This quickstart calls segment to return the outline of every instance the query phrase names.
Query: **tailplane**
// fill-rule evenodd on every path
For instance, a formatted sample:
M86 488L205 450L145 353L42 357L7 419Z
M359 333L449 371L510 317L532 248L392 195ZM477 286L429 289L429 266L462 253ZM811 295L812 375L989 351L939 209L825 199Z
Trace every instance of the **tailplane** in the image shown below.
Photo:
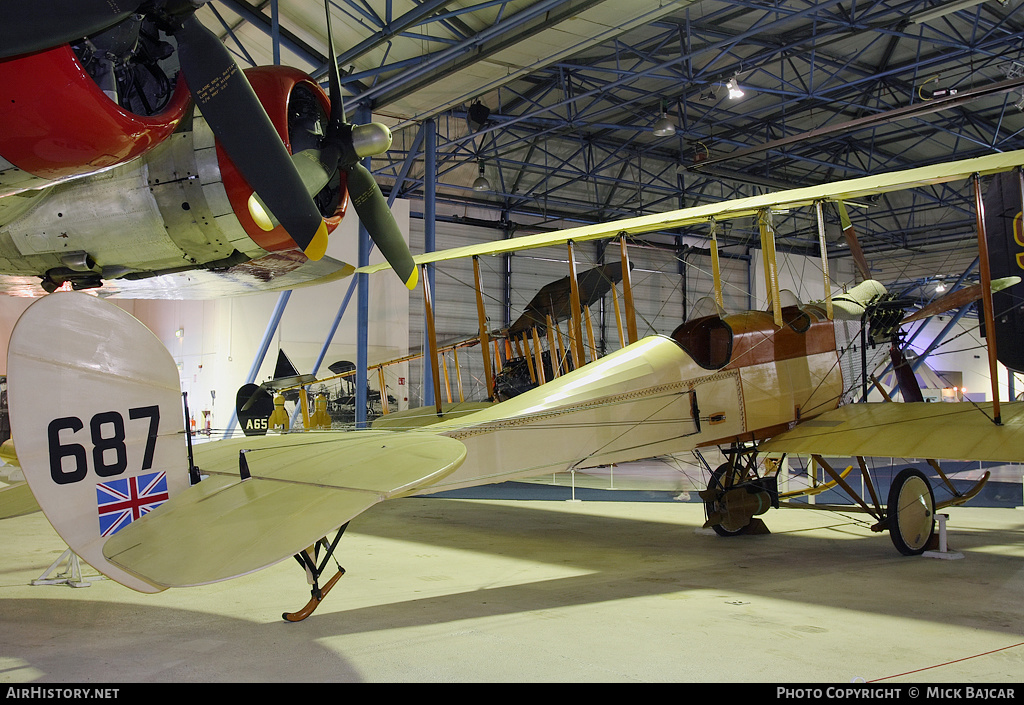
M76 554L106 576L143 593L163 590L111 564L103 557L102 546L114 534L190 486L178 369L164 345L140 322L121 309L84 293L60 292L43 297L31 305L20 318L12 334L8 355L9 402L13 440L17 443L18 459L33 494L53 527Z

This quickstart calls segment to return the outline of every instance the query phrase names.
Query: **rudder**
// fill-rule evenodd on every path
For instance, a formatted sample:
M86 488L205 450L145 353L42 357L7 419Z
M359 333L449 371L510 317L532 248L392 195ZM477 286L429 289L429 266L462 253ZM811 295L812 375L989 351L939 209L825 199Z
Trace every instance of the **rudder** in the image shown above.
M40 298L22 314L12 333L8 354L8 376L12 437L17 444L19 461L31 489L48 520L73 551L94 568L118 582L144 593L163 590L107 562L101 550L108 537L189 487L187 454L183 430L180 385L176 364L163 344L140 322L120 308L84 293L60 292Z

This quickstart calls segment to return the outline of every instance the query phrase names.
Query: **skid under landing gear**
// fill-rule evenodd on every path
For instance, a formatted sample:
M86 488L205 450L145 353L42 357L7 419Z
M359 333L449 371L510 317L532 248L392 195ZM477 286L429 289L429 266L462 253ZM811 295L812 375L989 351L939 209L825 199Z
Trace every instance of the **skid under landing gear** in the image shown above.
M319 584L319 580L333 555L340 539L348 525L346 522L338 531L333 541L328 544L326 538L321 539L301 553L295 556L296 561L303 567L312 586L310 599L304 607L295 612L284 612L281 617L288 622L298 622L304 620L313 613L328 593L345 573L344 568L337 564L337 573L321 588ZM318 553L321 547L326 549L323 559L317 564Z

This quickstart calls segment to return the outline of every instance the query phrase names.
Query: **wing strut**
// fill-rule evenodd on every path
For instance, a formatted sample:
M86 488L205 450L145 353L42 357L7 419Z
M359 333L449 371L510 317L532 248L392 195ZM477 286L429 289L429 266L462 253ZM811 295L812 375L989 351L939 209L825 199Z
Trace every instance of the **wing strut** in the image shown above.
M571 309L572 332L574 359L574 367L577 369L586 363L586 356L583 337L583 329L580 309L581 305L574 254L574 245L571 240L567 243L568 249L568 257Z
M427 267L423 265L422 281L425 310L425 315L427 326L429 354L433 384L433 389L437 416L442 417L442 407L440 397L440 384L438 362L438 353L434 319Z
M630 268L627 250L626 234L622 233L620 237L620 246L622 270L623 294L624 298L627 333L629 345L637 342L638 338L633 297L632 292Z
M831 286L828 263L827 245L822 201L819 200L815 202L816 217L819 237L819 246L823 272L826 313L829 320L833 320L833 305L831 291Z
M762 255L766 281L767 292L771 303L774 321L777 328L782 328L782 319L776 256L775 233L772 222L770 209L764 209L758 212L758 222L760 230Z
M473 256L475 288L478 318L479 336L484 365L485 380L487 391L487 398L491 400L494 396L494 383L490 352L490 343L485 308L482 295L482 281L479 261L479 257Z
M722 291L721 275L717 235L717 223L713 216L710 220L710 246L712 267L714 294L715 300L720 309L724 310L724 301Z
M993 409L993 421L997 426L1002 425L999 401L998 386L997 351L996 346L991 285L990 265L985 223L985 210L980 181L980 175L976 172L972 177L975 196L977 231L979 247L979 265L982 289L981 296L982 300L992 389Z

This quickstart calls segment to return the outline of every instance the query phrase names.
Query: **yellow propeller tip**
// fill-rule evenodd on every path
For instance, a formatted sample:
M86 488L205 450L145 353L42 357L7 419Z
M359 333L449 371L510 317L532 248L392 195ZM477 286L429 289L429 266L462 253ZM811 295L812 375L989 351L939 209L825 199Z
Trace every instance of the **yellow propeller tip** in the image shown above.
M328 243L328 231L326 223L322 219L320 225L316 233L304 250L304 254L311 260L319 260L325 255Z
M410 290L412 290L417 286L418 280L418 268L414 267L409 277L405 283L406 287Z

